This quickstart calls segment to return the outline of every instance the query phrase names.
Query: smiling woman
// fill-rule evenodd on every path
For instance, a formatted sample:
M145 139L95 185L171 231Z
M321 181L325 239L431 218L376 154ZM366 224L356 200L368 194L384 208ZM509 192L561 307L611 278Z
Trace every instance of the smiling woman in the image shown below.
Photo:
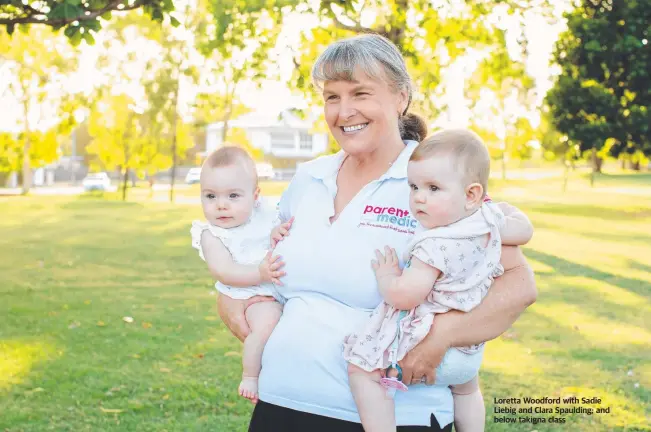
M325 118L330 131L342 149L339 153L302 164L279 203L281 221L292 221L291 234L278 243L275 252L283 257L286 275L281 278L283 285L275 287L286 303L281 318L265 346L260 377L260 400L253 413L249 431L332 431L392 430L389 421L378 425L377 401L353 398L360 393L348 376L348 366L342 354L343 338L368 319L369 312L382 301L371 262L377 250L389 245L402 256L414 234L409 207L407 167L410 156L426 133L424 121L408 113L413 87L404 60L396 46L379 35L363 35L333 43L320 56L313 67L313 82L323 92ZM507 329L535 296L535 286L522 256L511 252L512 262L503 264L505 268L522 266L510 276L503 276L478 308L462 316L451 312L443 315L423 342L410 351L400 363L409 390L396 396L394 421L399 432L418 431L451 431L453 418L453 399L448 384L464 383L474 376L477 367L449 347L477 344L497 336ZM242 339L251 331L244 316L250 302L220 296L218 302L220 314L233 333ZM382 418L393 417L393 410L385 410ZM444 357L447 368L437 368Z

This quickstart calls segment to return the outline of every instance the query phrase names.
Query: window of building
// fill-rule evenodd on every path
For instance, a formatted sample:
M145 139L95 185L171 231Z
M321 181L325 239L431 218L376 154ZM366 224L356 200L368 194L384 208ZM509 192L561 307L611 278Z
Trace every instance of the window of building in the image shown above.
M300 149L303 150L312 150L312 135L309 134L305 132L301 132L300 135Z
M271 132L271 147L278 149L295 149L295 142L294 133L290 132Z

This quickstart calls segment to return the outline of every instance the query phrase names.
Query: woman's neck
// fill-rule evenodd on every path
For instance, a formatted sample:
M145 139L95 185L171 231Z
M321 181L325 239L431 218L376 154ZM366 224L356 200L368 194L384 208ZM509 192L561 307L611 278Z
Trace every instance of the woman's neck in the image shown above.
M364 173L372 173L379 172L380 175L387 171L403 150L405 146L402 141L395 141L388 145L382 145L373 151L371 152L359 154L347 154L345 162L350 165L349 167Z

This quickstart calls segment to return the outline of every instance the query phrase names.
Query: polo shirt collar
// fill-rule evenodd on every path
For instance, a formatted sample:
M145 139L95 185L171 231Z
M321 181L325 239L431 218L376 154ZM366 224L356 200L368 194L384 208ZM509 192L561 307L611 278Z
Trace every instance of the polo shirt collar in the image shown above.
M339 169L345 157L345 151L341 150L330 157L323 157L315 160L306 167L307 173L313 177L322 180L335 176ZM389 178L402 179L407 177L407 165L410 157L418 142L410 140L405 140L405 147L386 173L381 176L380 181Z

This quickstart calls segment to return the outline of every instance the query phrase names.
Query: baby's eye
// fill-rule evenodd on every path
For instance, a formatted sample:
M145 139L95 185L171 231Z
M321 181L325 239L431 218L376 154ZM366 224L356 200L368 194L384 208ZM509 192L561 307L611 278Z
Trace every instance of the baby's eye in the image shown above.
M430 190L434 192L439 190L440 189L436 186L432 185L430 186Z
M206 198L211 199L209 200L215 199L215 194L209 193L207 195L206 193Z
M410 184L410 186L411 190L416 191L418 189L416 185L414 184Z
M232 199L235 199L239 197L240 195L236 193L232 193L228 196Z

